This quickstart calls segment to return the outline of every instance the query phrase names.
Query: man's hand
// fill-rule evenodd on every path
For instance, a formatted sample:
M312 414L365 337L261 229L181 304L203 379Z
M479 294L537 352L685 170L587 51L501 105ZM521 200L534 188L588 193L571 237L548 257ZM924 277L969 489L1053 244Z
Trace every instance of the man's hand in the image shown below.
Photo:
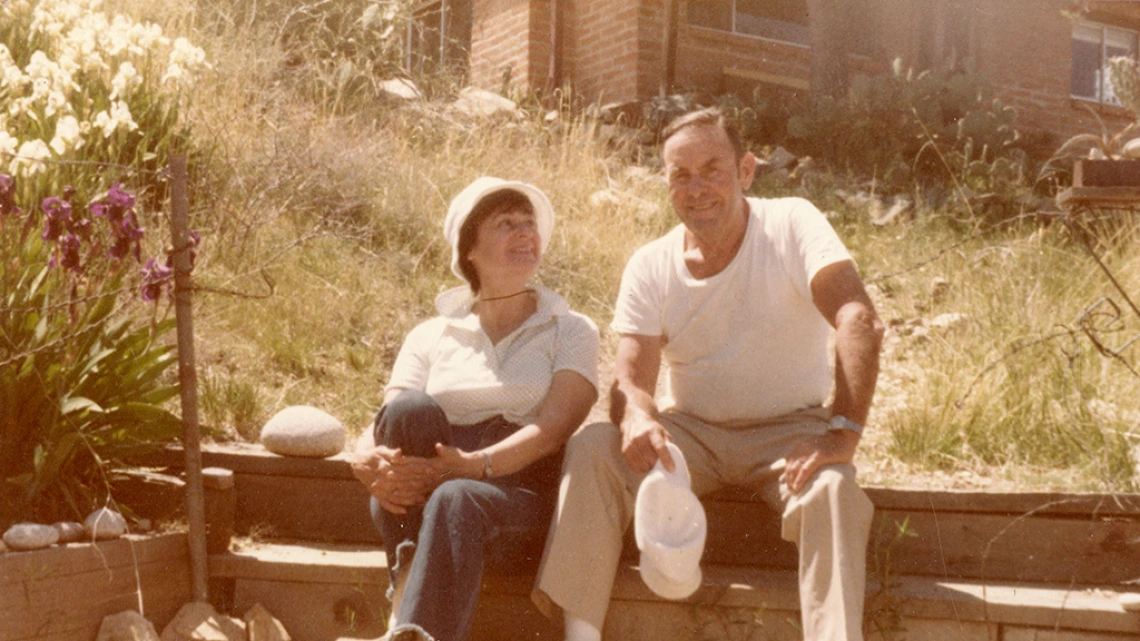
M351 465L354 475L368 488L371 495L376 498L382 508L395 514L405 514L408 507L423 505L440 481L429 459L404 455L401 450L378 446L363 450L358 450L352 458Z
M648 473L659 458L665 468L670 472L675 471L675 465L666 445L667 441L671 440L667 432L659 422L640 412L632 413L621 426L622 438L622 453L627 463L632 470L639 473Z
M857 433L846 430L835 430L805 439L796 445L786 459L786 467L781 479L794 494L798 494L813 474L822 466L841 463L850 463L853 459L860 437Z

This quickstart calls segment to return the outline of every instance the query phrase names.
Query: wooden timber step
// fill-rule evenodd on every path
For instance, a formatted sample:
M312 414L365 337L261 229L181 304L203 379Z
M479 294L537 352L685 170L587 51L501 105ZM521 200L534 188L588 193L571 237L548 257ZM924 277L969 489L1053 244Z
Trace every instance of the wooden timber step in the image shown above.
M877 509L867 566L874 568L889 554L894 573L933 576L953 580L1046 582L1116 587L1140 579L1140 495L1071 494L1042 492L1007 494L964 491L934 491L872 487L866 489ZM287 458L268 453L259 446L207 447L202 454L205 465L234 471L233 530L263 537L377 545L383 544L369 517L367 491L355 480L343 455L327 459ZM771 569L795 569L795 547L780 539L777 516L765 505L743 492L727 492L704 500L710 523L704 562L727 565L758 565ZM177 471L184 459L180 450L168 450L147 463ZM168 500L149 487L138 493L166 506L181 505L180 497Z
M951 639L967 641L1070 639L1076 641L1107 641L1140 638L1140 613L1124 612L1115 590L1060 584L962 581L923 576L904 575L888 578L888 591L873 581L868 587L868 614L873 618L871 639ZM382 634L388 605L383 595L388 584L384 553L374 546L291 543L251 543L231 552L210 556L211 580L229 582L232 611L239 612L258 602L280 619L295 641L331 641L341 637L371 639ZM664 639L766 639L777 641L800 639L795 571L743 565L703 564L703 586L689 599L673 603L657 597L644 586L635 567L624 563L616 582L604 637L613 641L658 641ZM489 575L486 579L471 641L558 641L559 632L539 614L530 601L531 577Z

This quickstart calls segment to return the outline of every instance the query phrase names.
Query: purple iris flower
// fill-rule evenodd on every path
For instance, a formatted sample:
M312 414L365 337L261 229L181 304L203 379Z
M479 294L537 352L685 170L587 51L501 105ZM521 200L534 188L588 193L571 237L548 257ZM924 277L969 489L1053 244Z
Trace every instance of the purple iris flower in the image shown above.
M92 222L90 218L82 218L72 220L69 225L69 231L85 241L90 241L93 230Z
M61 253L61 259L59 264L63 267L77 273L81 273L80 256L80 251L82 244L80 238L74 234L68 233L59 240L59 246Z
M4 174L0 174L0 219L10 215L19 216L23 214L22 210L16 205L15 198L15 181L11 176Z
M69 203L57 197L49 197L42 200L41 208L45 216L45 227L41 237L45 240L56 241L62 236L71 220L72 209Z
M131 194L123 189L121 183L116 183L111 186L108 192L107 200L112 207L118 208L122 211L130 210L134 208L136 201L135 197Z
M133 244L130 239L123 236L116 236L113 243L107 252L107 256L115 260L119 260L126 257L131 251Z
M116 260L121 259L132 253L141 262L141 251L140 242L145 231L139 224L134 208L136 202L135 197L123 189L121 184L115 183L109 190L105 198L90 205L89 209L93 217L104 218L108 221L113 239L113 242L106 255Z
M143 282L141 290L141 296L144 301L150 302L158 299L165 290L169 294L173 272L169 265L159 263L156 258L150 258L142 270Z

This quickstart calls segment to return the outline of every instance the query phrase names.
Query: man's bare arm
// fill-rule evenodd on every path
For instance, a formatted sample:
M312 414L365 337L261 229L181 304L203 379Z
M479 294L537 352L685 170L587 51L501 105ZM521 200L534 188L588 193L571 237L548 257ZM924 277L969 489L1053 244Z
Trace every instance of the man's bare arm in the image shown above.
M879 370L879 356L885 328L874 307L852 262L846 261L823 268L812 281L813 300L821 313L836 330L835 343L836 354L834 414L842 415L861 425L867 421Z
M879 353L885 328L878 316L852 261L845 261L822 268L813 279L811 286L815 306L836 330L835 396L832 409L833 415L841 415L861 425L867 421L879 370ZM787 458L787 465L783 478L793 492L798 492L806 482L821 466L838 463L849 463L853 458L861 436L853 432L841 429L801 442Z
M657 420L657 411L655 401L656 384L661 362L661 337L630 334L623 334L619 341L615 369L615 380L611 389L611 420L622 432L622 451L628 465L636 472L648 472L659 458L668 471L674 471L674 463L667 449L668 434Z

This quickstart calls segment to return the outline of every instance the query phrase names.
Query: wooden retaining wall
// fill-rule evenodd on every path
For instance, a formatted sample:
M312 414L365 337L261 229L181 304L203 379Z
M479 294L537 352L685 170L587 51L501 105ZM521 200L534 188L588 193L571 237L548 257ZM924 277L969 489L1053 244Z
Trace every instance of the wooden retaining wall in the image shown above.
M978 492L867 488L876 509L874 537L868 551L868 611L885 632L871 637L890 640L955 639L986 641L1076 640L1097 641L1140 639L1140 614L1122 611L1116 594L1140 590L1140 496L1051 493L998 494ZM233 471L232 520L236 534L252 536L233 549L210 556L211 575L236 613L257 600L294 622L294 641L331 641L338 637L375 638L386 614L382 543L368 516L366 491L353 477L345 458L305 459L279 457L254 446L206 449L203 464ZM796 592L794 546L779 539L777 515L745 494L729 492L704 500L709 519L709 537L702 562L707 583L687 602L666 602L651 594L638 579L631 539L615 589L605 638L638 641L661 639L797 639L798 599ZM472 641L557 640L558 632L529 604L530 577L487 576ZM182 454L173 452L149 464L178 467Z
M103 617L127 610L141 611L160 631L191 597L188 542L185 532L147 536L130 535L121 539L91 543L73 543L34 551L20 552L10 551L0 556L0 638L4 641L94 641Z

